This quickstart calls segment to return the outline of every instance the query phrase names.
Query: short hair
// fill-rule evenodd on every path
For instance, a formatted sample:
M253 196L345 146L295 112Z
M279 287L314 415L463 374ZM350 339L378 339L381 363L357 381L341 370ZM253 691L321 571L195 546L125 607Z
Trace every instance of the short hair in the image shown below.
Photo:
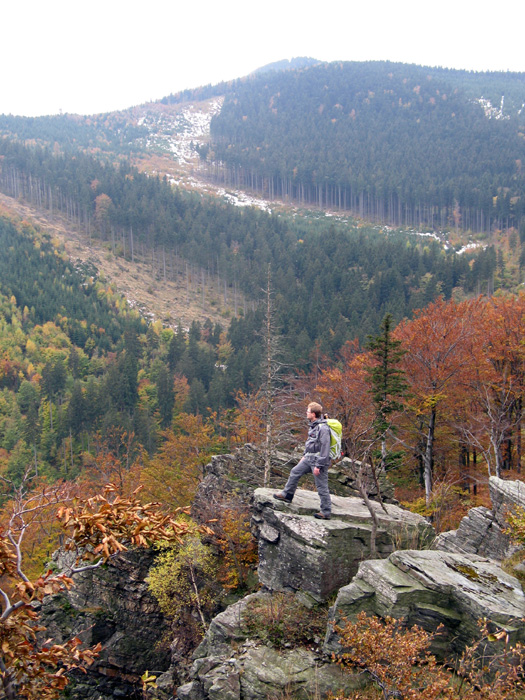
M318 419L321 416L322 412L322 407L319 403L315 402L312 402L308 404L308 410L314 413Z

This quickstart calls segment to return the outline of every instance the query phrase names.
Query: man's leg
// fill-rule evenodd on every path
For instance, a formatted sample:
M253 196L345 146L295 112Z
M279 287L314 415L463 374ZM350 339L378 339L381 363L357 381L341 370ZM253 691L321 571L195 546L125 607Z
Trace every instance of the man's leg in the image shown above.
M331 501L328 484L328 468L326 467L321 470L319 475L314 477L316 486L320 500L320 510L323 516L329 517L331 514Z
M300 461L291 471L287 482L282 492L287 499L291 501L294 495L301 477L312 472L311 460L304 456Z

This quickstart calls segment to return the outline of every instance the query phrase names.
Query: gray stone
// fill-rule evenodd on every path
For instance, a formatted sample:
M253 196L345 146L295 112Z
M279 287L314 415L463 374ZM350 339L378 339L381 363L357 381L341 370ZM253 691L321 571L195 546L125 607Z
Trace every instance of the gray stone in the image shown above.
M450 531L439 535L433 545L434 549L451 552L475 554L493 559L497 561L503 561L519 548L511 542L509 537L504 531L507 526L506 517L508 511L517 505L525 506L525 483L518 480L514 481L509 481L494 477L489 477L489 487L492 503L492 510L482 507L473 508L462 520L457 530Z
M432 633L443 623L445 632L435 636L431 649L440 658L461 652L465 646L476 639L479 631L477 620L487 618L506 630L512 643L525 641L525 596L517 579L507 574L494 562L479 556L426 550L428 551L397 551L385 560L373 560L362 563L354 580L339 591L335 604L331 610L325 645L326 652L340 652L339 638L333 624L340 625L343 618L354 619L360 611L384 617L389 616L404 620L410 626L415 624Z
M176 675L174 669L170 668L169 670L157 676L155 683L155 687L148 690L148 698L151 698L155 700L171 700L173 697L173 689L177 683Z
M362 676L342 672L337 666L313 651L305 649L293 649L278 651L249 638L242 622L242 613L249 601L260 597L272 599L269 592L259 592L247 597L231 606L213 620L202 643L194 654L195 659L191 672L192 682L178 689L177 696L182 700L262 700L281 697L288 693L294 698L308 700L315 696L325 697L330 693L349 692L363 686Z
M235 498L246 504L251 502L254 489L264 482L265 463L264 452L255 445L248 443L237 449L233 453L213 456L210 461L204 468L204 477L199 486L192 507L192 516L200 521L206 520L206 514L223 502ZM344 458L332 466L328 474L330 492L337 496L358 496L356 477L360 464ZM278 488L285 483L290 471L302 457L302 449L292 451L275 451L271 459L271 467L268 486ZM393 485L389 483L387 476L383 472L377 479L381 496L385 503L396 503ZM366 483L370 499L378 499L376 481L367 476L366 471L362 476ZM310 481L314 489L313 476Z
M319 510L319 498L315 492L298 490L291 504L273 499L274 489L256 489L254 496L254 512L253 521L259 542L259 582L270 590L279 591L288 590L303 591L319 602L324 601L342 586L347 584L356 573L360 562L367 558L371 553L372 516L361 498L332 496L332 519L328 521L313 519L313 514ZM433 539L434 531L424 518L391 504L382 509L379 503L371 502L379 524L376 536L376 555L382 558L387 557L396 549L423 545Z
M364 686L364 680L360 675L348 672L344 673L334 664L320 658L311 651L304 649L278 651L266 646L248 644L238 649L235 660L224 656L220 664L216 658L212 668L202 667L198 674L198 679L178 689L177 696L180 700L265 700L269 698L289 696L297 700L310 700L314 697L326 697L331 693L348 693Z
M212 457L210 462L204 468L204 478L200 483L192 507L192 516L197 519L206 519L206 515L209 511L223 502L233 498L237 499L246 504L250 503L254 489L264 482L265 461L263 452L255 445L249 443L237 449L231 454L217 455ZM270 485L277 487L281 483L292 467L296 465L302 456L298 453L277 451L272 455L270 478Z
M239 700L240 696L240 679L238 671L235 664L233 665L226 662L226 664L215 667L212 672L208 673L204 679L203 685L206 697L210 700Z
M270 697L282 697L287 693L295 699L309 700L313 697L326 697L331 693L349 693L363 686L363 679L356 674L347 673L343 674L336 665L323 662L311 651L304 649L298 649L278 652L274 649L263 646L259 646L247 650L242 657L243 672L241 676L241 699L246 700L266 700Z
M305 649L293 649L281 651L262 645L248 643L237 649L235 659L225 655L220 658L214 657L210 664L203 664L199 669L191 690L195 695L178 695L178 697L199 700L241 700L266 700L271 697L282 697L287 692L292 698L308 700L318 693L320 697L326 697L329 693L348 692L364 686L363 679L356 674L348 673L343 674L337 666L318 657L315 653Z
M242 618L243 611L247 604L253 599L261 595L261 593L256 593L247 596L230 606L211 621L204 639L195 651L193 656L196 661L194 665L194 671L198 666L201 659L207 657L230 653L232 643L238 643L246 640L246 631L243 625Z
M478 507L471 510L461 521L457 530L441 533L436 539L432 548L444 551L471 554L478 554L501 562L508 555L512 548L509 538L504 533L496 520L492 511L484 507Z
M110 675L118 691L118 679L122 678L124 688L128 687L125 680L131 676L139 676L147 670L155 675L168 669L170 664L170 654L167 642L163 648L162 641L163 637L167 640L170 628L148 588L146 578L154 558L154 550L135 550L122 553L104 566L73 576L75 584L70 590L55 596L45 597L41 609L42 624L47 627L46 636L61 644L67 639L78 636L86 646L102 643L102 651L90 669L87 678L96 686L101 679ZM71 556L60 549L53 557L54 564L60 569L64 568Z
M378 495L378 486L381 499L386 503L399 504L394 495L394 486L390 483L386 474L384 471L376 474L376 478L373 477L369 466L365 465L360 462L345 457L333 465L328 474L330 492L335 495L360 497L360 493L357 481L357 474L361 472L360 478L362 483L365 487L369 498L373 500L379 500Z
M185 684L181 686L177 689L177 698L180 700L205 700L204 690L201 685L198 681L192 681L192 682Z
M508 510L516 506L525 507L525 482L518 480L505 480L492 476L489 479L489 489L494 517L499 526L503 529L507 527L506 516Z

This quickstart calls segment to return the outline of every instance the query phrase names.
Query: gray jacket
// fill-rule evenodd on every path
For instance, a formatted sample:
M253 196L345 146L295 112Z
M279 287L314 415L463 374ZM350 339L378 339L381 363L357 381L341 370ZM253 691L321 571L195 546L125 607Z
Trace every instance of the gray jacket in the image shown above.
M304 455L315 455L315 466L321 469L327 469L330 465L330 430L324 418L319 418L311 423L308 430L308 437L305 444Z

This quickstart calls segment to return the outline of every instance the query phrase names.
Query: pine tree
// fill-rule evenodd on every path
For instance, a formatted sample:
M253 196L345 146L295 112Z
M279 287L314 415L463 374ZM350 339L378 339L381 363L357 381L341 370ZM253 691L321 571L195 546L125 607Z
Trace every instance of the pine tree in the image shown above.
M391 337L392 325L392 314L386 314L382 322L380 334L374 337L369 336L367 347L370 350L375 363L367 368L368 379L375 409L375 418L374 423L376 435L381 441L381 468L386 469L388 454L386 443L387 432L392 429L392 415L402 409L402 404L400 400L407 390L407 384L403 372L398 365L405 352L401 347L401 341L395 340Z

